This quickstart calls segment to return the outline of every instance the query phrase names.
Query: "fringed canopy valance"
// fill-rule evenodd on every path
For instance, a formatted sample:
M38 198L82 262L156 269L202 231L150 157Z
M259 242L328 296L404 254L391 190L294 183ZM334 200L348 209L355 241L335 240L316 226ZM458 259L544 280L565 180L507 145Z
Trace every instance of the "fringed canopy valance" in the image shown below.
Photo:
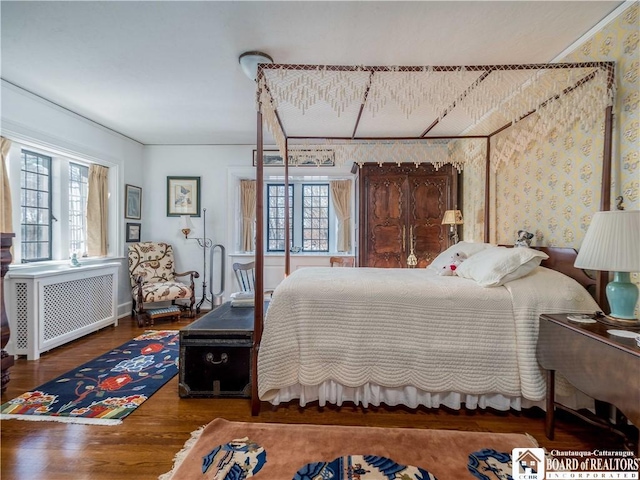
M581 63L469 66L383 67L262 64L258 72L257 106L283 157L288 154L292 165L312 159L320 164L329 149L337 164L375 162L453 164L459 171L466 165L480 165L485 163L488 139L512 126L508 133L502 134L493 148L492 165L495 169L526 148L530 142L546 138L553 129L570 129L577 124L586 131L602 120L604 110L614 99L614 65L611 61Z

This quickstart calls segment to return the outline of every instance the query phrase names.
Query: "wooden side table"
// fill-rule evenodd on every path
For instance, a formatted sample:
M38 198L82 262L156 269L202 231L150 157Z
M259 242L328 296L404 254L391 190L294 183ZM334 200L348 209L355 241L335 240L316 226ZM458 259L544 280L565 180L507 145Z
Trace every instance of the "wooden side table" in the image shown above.
M587 421L628 437L625 432L603 420L582 414L555 402L555 372L562 374L573 386L595 399L612 404L630 420L636 427L640 427L640 350L635 339L608 334L607 330L623 330L633 332L640 332L639 328L613 326L596 321L596 323L575 323L568 320L566 314L545 314L540 317L540 327L537 348L538 363L547 371L547 389L545 434L549 439L553 439L555 408L568 411Z

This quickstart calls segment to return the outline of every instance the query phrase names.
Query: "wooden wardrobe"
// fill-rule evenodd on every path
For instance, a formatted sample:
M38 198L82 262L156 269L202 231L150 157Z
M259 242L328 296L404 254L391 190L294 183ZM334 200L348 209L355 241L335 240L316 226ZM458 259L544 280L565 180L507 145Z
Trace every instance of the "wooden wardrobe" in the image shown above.
M441 224L445 210L456 209L458 189L458 172L450 165L445 165L437 170L430 164L422 164L417 167L412 163L403 164L387 163L381 165L374 163L361 166L355 165L352 172L358 174L359 247L358 256L359 266L391 268L402 268L408 266L407 261L413 241L414 254L417 258L417 268L424 268L441 252L450 246L449 226Z

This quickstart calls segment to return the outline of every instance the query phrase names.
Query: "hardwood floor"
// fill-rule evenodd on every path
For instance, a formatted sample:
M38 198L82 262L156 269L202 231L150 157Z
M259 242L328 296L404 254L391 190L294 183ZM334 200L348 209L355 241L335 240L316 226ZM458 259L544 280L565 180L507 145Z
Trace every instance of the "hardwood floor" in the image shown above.
M292 405L275 409L265 403L259 416L251 417L249 400L243 399L181 399L178 395L178 375L117 426L95 426L11 420L1 422L1 460L0 475L3 480L64 479L134 479L139 480L155 478L171 469L174 454L180 450L192 431L218 417L234 421L326 424L445 429L515 433L529 433L545 448L581 450L623 447L619 437L584 423L560 412L557 419L555 441L549 441L544 434L544 414L539 408L517 414L480 410L472 411L426 410L413 411L401 408L372 408L367 410L357 407L327 408L309 407L303 409ZM11 380L1 402L9 400L123 343L144 331L128 317L120 320L120 326L107 328L44 354L39 361L29 361L20 357L10 372ZM190 319L182 319L176 322L159 321L154 328L179 329L189 324Z

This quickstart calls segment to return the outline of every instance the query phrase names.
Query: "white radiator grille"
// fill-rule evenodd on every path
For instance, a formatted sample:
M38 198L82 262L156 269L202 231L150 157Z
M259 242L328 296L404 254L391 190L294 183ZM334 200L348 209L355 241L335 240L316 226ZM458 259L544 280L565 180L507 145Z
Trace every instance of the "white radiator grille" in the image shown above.
M117 313L118 271L121 264L115 263L37 272L9 272L8 277L10 283L9 318L11 331L10 354L27 355L28 360L38 359L41 353L74 340L82 336L110 325L117 325Z
M16 331L11 333L12 337L15 339L16 347L20 349L26 349L28 344L28 339L27 335L28 329L28 309L29 301L27 283L15 283L15 299L17 308L16 309Z
M113 275L108 275L94 277L58 283L44 286L43 291L43 307L44 323L43 340L47 341L58 337L71 331L77 330L101 321L112 315Z

